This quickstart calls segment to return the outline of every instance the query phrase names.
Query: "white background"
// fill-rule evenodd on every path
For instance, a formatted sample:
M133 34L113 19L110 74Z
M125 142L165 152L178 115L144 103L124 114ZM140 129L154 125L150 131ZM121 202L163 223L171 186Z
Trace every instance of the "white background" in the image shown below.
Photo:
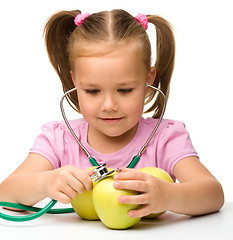
M232 106L233 100L232 91L233 21L231 1L224 0L220 1L197 0L193 1L177 0L158 0L128 1L124 0L110 1L80 1L76 0L36 1L25 0L5 1L0 2L0 112L0 182L12 172L27 156L29 150L43 123L54 120L62 120L59 107L59 102L62 91L60 82L48 60L45 49L42 35L44 25L49 16L60 10L68 10L79 9L83 12L93 13L99 11L120 8L127 10L134 16L138 13L151 14L157 14L165 18L173 24L176 41L176 59L175 68L171 84L171 92L166 112L165 118L180 120L185 123L195 147L203 163L223 185L225 193L226 201L233 201L232 178L232 155L233 141ZM67 110L69 118L77 117L74 112ZM149 32L153 34L150 27Z

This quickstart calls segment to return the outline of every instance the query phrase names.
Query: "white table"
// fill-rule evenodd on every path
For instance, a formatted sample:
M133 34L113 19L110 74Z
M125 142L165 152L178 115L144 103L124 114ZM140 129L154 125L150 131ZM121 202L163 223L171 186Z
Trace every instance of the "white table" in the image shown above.
M194 240L216 240L233 240L233 202L227 202L221 210L222 211L216 213L198 217L189 217L184 215L180 215L169 212L166 213L156 220L142 220L137 224L131 228L126 230L111 230L104 226L101 221L90 221L82 220L74 213L59 215L53 215L47 214L37 219L27 222L19 222L21 223L10 222L0 219L0 240L23 239L45 239L58 240L56 239L69 240L87 239L100 240L125 240L130 239L134 240L141 239L145 240L150 239L163 239ZM1 211L9 214L20 215L13 212L1 209Z

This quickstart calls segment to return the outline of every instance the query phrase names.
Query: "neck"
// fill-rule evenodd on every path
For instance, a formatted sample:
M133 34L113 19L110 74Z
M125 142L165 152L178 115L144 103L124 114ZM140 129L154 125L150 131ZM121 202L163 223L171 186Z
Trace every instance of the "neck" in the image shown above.
M137 123L133 128L121 135L120 136L112 137L103 134L92 128L88 128L87 141L90 146L97 151L103 154L108 154L116 152L128 145L135 135L138 127Z

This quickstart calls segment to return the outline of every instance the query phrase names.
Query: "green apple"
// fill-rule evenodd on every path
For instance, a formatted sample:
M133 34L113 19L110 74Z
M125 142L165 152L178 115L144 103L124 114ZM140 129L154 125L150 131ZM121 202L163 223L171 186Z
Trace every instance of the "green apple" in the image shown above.
M130 204L123 204L119 202L118 198L122 195L134 195L139 194L138 192L129 190L125 190L115 189L113 185L114 181L113 176L110 176L98 181L93 190L93 201L95 209L101 221L108 227L112 229L125 229L130 227L136 224L142 218L136 218L128 216L128 212L133 209L137 209L142 205Z
M140 171L151 175L156 177L167 181L173 183L173 179L171 177L167 172L162 169L154 167L146 167L138 169ZM153 213L146 216L143 218L155 218L161 215L166 212L162 212L160 213Z
M85 190L84 193L81 194L77 193L76 197L71 200L71 204L75 211L82 219L91 220L99 220L99 218L96 212L93 204L92 197L93 189L90 191ZM90 170L96 167L92 167L87 170ZM95 184L93 181L93 186L94 188Z
M84 193L81 194L77 193L76 197L71 200L71 204L75 211L82 219L91 220L99 220L99 218L96 212L93 204L92 197L93 190L89 191L85 190Z

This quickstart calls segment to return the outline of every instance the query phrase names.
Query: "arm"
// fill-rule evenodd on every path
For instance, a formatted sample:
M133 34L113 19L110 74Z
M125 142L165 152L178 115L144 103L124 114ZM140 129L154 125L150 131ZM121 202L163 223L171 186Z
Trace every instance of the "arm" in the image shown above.
M190 215L198 215L212 213L220 210L224 203L224 195L223 190L221 184L217 180L201 163L197 157L191 157L184 159L177 163L174 168L174 174L181 184L175 184L173 191L173 196L176 201L174 205L170 207L174 212L178 213L182 213Z
M173 171L175 176L179 180L180 184L175 184L173 195L176 200L176 204L172 208L174 212L180 213L184 213L190 215L198 215L216 212L220 210L224 203L224 197L223 190L221 185L218 181L201 163L197 157L191 157L182 160L176 164Z
M224 202L224 197L222 188L220 184L206 168L202 165L197 157L188 157L178 162L174 168L174 174L180 183L170 183L166 181L141 172L133 169L124 169L122 173L116 175L115 179L116 179L114 186L121 189L129 189L141 192L141 195L131 196L124 196L119 198L119 201L123 203L142 204L144 205L142 209L130 211L129 215L133 217L141 217L153 213L162 212L168 210L177 213L191 215L198 215L210 213L218 211L222 206Z
M40 155L34 153L30 153L26 160L7 178L0 184L0 201L4 201L13 202L19 203L27 205L33 205L43 199L47 197L60 201L62 203L70 203L71 199L76 196L77 192L83 192L85 189L90 190L92 189L92 183L89 177L90 172L86 170L82 170L77 168L73 166L65 166L58 169L53 170L53 166L47 159Z

